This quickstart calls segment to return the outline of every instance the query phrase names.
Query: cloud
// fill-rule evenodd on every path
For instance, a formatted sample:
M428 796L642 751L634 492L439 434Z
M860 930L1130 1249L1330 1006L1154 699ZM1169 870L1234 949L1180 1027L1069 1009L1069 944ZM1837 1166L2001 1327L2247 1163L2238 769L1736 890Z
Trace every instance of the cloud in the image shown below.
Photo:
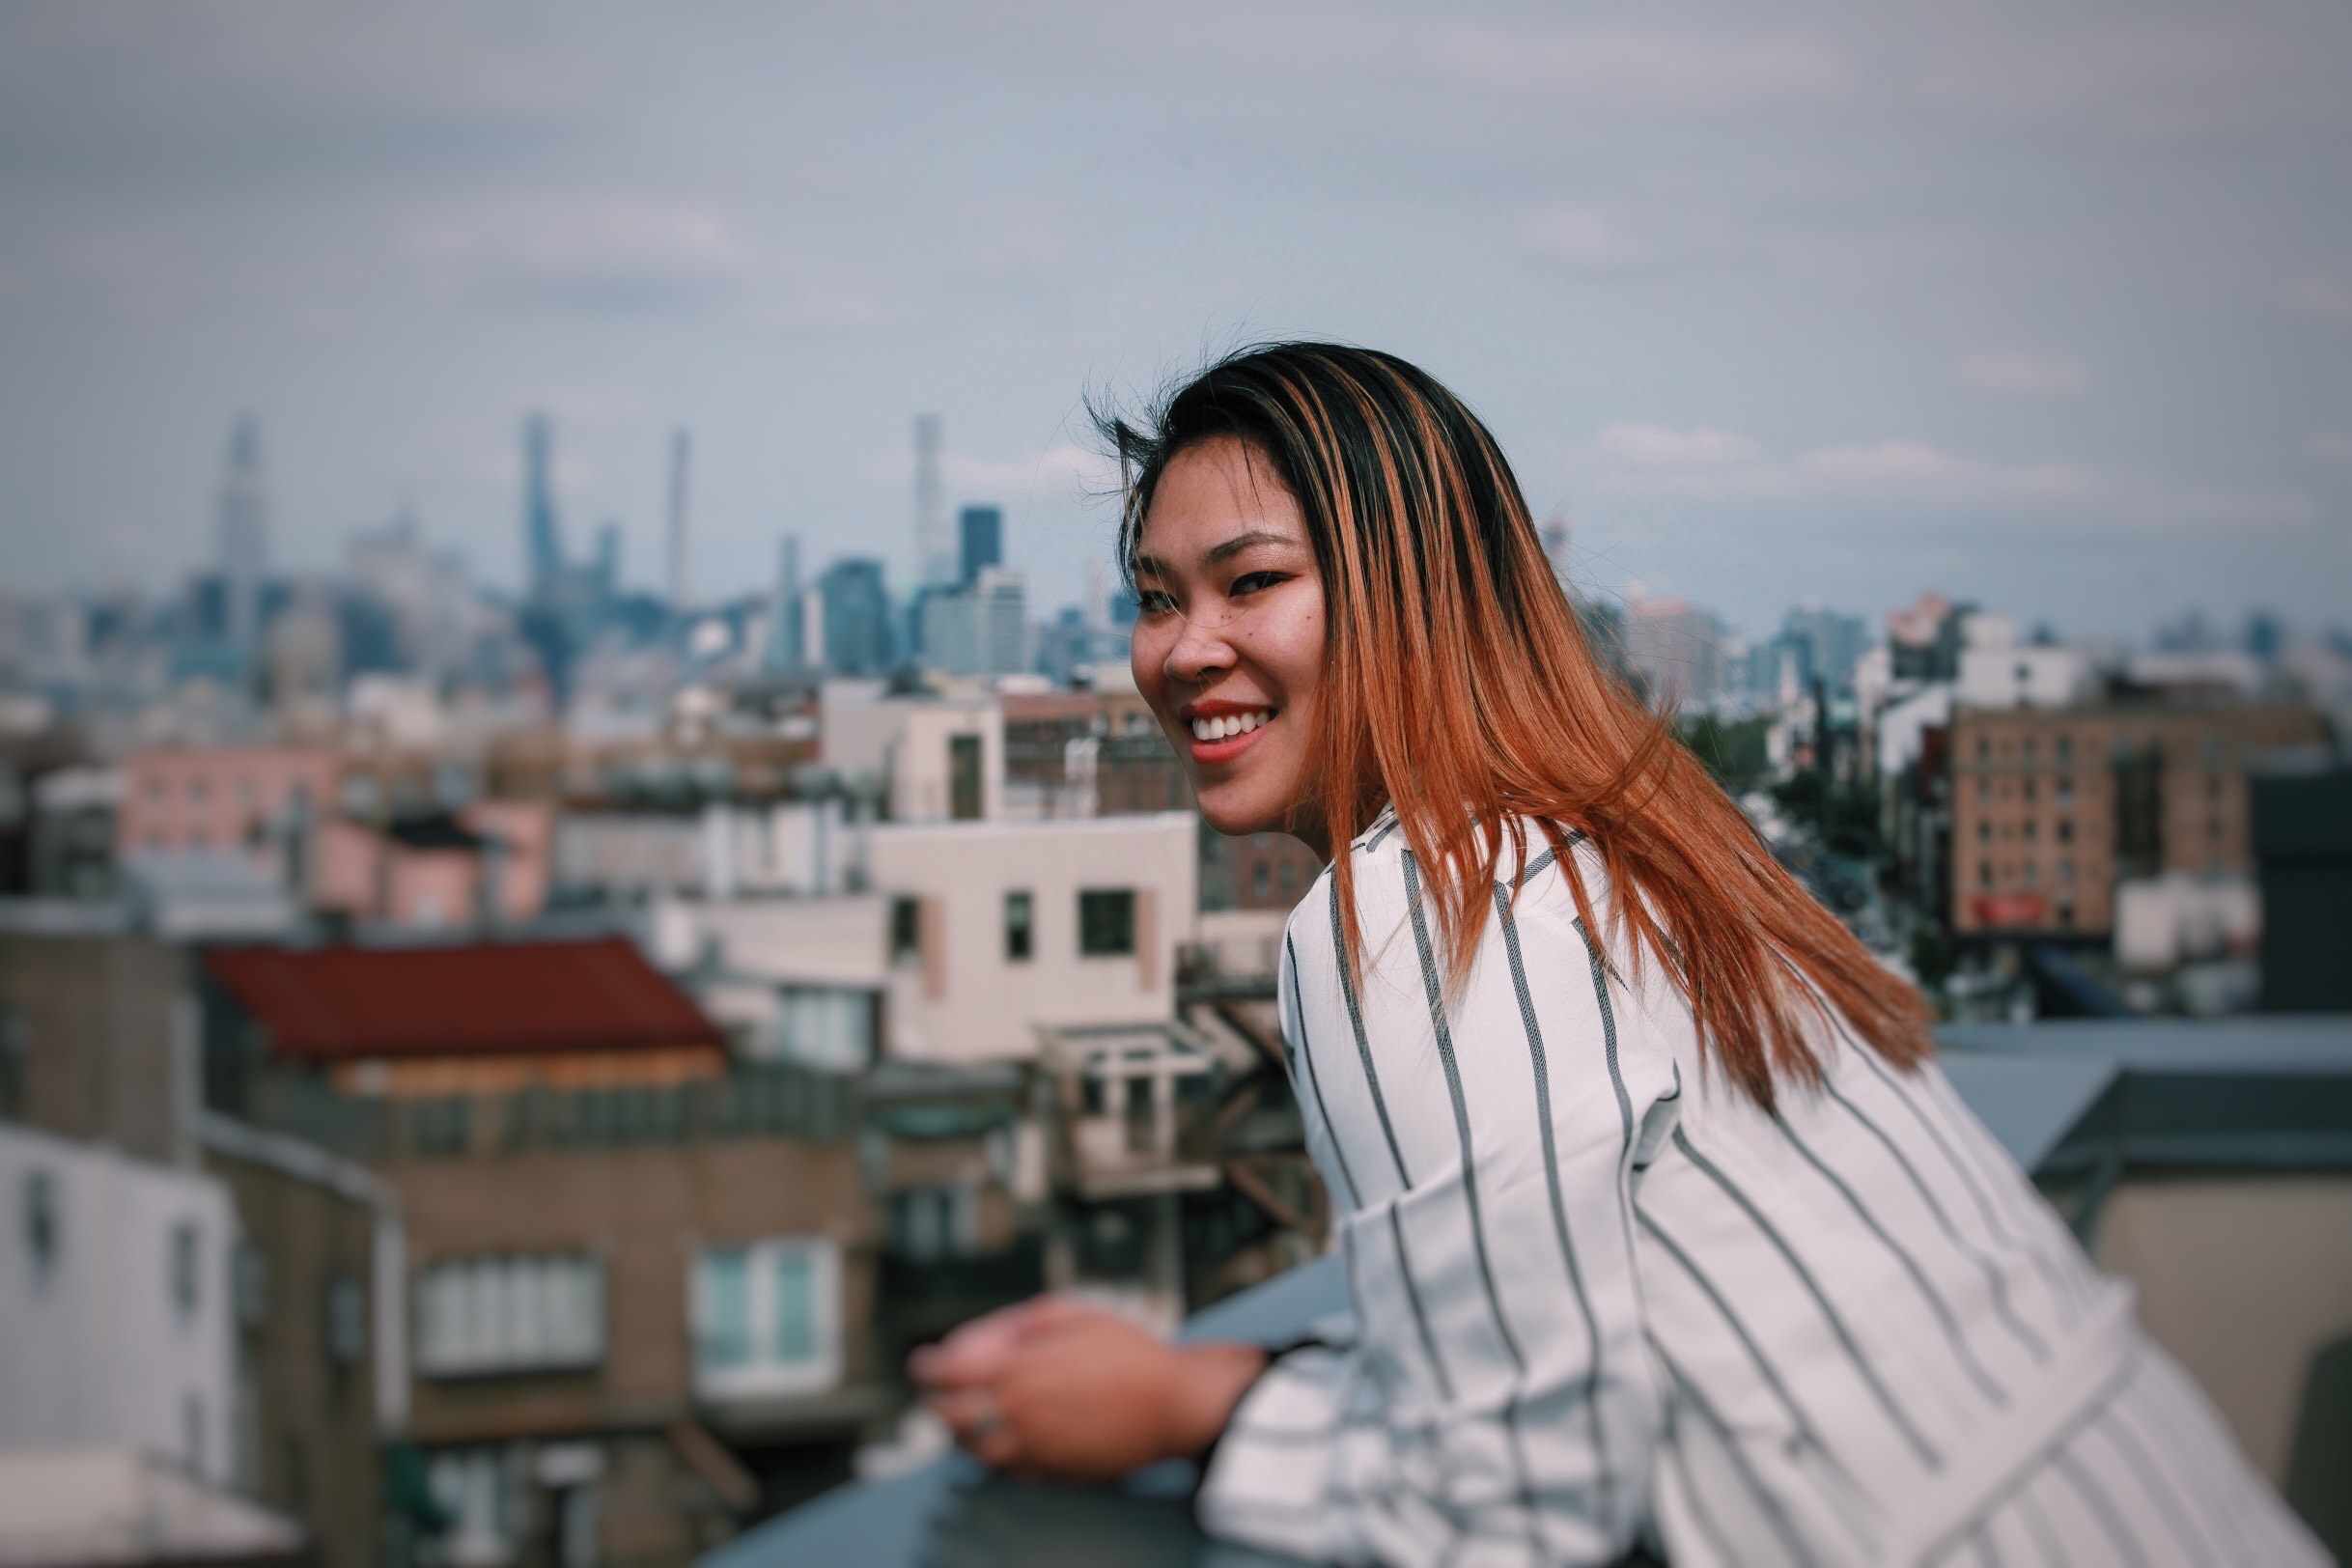
M2300 313L2338 325L2352 326L2352 289L2331 279L2308 276L2291 287L2288 295L2289 304Z
M444 213L418 226L410 235L406 252L434 292L452 296L601 309L648 309L694 303L742 286L754 270L755 253L726 215L707 206L659 196L525 197Z
M1583 273L1608 274L1648 269L1660 264L1665 255L1653 239L1638 235L1618 216L1591 207L1564 206L1552 208L1531 215L1523 226L1522 238L1527 250L1539 259Z
M2306 449L2309 455L2320 462L2339 466L2352 467L2352 431L2339 428L2328 428L2313 434L2307 443Z
M2076 397L2088 390L2092 378L2088 368L2076 358L2019 350L1990 350L1966 353L1957 364L1957 376L1962 384L1974 390L1997 395L2035 399Z
M2159 476L2063 463L2002 464L1954 454L1925 440L1908 438L1819 446L1784 460L1750 437L1709 426L1685 429L1617 422L1603 428L1576 462L1596 492L1638 499L1673 499L1707 505L1865 507L1892 513L1964 515L2156 528L2297 525L2316 515L2309 498L2295 492L2236 490L2180 483Z
M1454 23L1399 37L1417 66L1474 87L1541 97L1561 110L1598 112L1733 112L1843 97L1855 75L1844 55L1814 39L1772 35L1726 37L1631 29L1514 28L1473 23Z
M1607 458L1634 469L1669 472L1716 472L1745 468L1763 460L1764 448L1749 437L1704 425L1683 430L1645 424L1620 422L1605 426L1596 438L1597 449Z
M1120 479L1115 462L1089 447L1064 442L1030 455L1000 458L982 457L949 451L941 455L942 479L952 501L981 503L1044 498L1090 500L1118 490ZM878 481L896 487L911 487L914 462L911 452L901 452L872 465L871 472Z

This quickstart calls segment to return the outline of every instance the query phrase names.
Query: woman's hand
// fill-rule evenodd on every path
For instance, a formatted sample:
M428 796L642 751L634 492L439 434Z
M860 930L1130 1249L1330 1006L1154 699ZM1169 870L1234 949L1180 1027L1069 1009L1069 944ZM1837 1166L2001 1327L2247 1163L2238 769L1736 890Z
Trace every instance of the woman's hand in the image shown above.
M910 1358L910 1370L964 1446L989 1465L1017 1474L1081 1483L1108 1481L1157 1460L1200 1455L1222 1430L1233 1409L1267 1362L1265 1351L1240 1344L1170 1345L1113 1312L1057 1297L1044 1297L975 1321Z

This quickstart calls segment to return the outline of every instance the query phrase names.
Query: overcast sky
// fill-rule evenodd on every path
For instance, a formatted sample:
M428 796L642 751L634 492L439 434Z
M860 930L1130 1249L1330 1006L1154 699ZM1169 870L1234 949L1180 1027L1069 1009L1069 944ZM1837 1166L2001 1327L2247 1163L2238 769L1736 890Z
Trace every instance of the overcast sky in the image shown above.
M813 566L851 550L911 565L910 421L920 410L945 419L951 501L997 500L1041 609L1072 598L1110 534L1078 412L1088 386L1147 390L1213 349L1254 337L1326 335L1396 350L1446 379L1497 428L1538 511L1568 517L1583 573L1602 591L1689 596L1757 630L1804 597L1873 616L1929 588L2083 634L2135 633L2193 603L2227 621L2259 602L2306 624L2352 622L2352 11L2335 0L1769 7L1274 5L768 6L81 4L0 5L0 564L11 586L168 584L207 557L222 446L240 410L262 420L280 563L316 570L402 505L496 584L519 575L518 419L531 406L555 414L569 540L618 518L630 577L655 582L667 432L694 433L695 589L712 599L765 583L786 529Z

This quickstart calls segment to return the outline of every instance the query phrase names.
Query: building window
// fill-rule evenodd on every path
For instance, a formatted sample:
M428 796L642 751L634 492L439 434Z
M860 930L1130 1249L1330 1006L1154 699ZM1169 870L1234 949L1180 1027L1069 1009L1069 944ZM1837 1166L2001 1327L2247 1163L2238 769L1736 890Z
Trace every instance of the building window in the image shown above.
M1251 880L1252 897L1262 900L1271 897L1271 867L1266 860L1260 859L1253 863Z
M1976 758L1979 763L1985 763L1991 761L1992 751L1990 737L1979 736L1976 744Z
M365 1352L367 1324L365 1295L359 1279L350 1272L337 1270L330 1277L326 1290L324 1345L330 1361L342 1369L357 1365Z
M1979 778L1977 782L1976 793L1978 803L1990 803L1994 798L1994 793L1992 783L1989 779Z
M2029 887L2033 886L2036 882L2036 865L2032 860L2028 860L2022 864L2021 873L2021 880L2023 884Z
M890 907L890 928L891 959L894 964L912 963L920 958L920 925L918 901L912 898L900 897L892 899Z
M198 1304L199 1233L195 1224L182 1221L173 1226L169 1238L169 1274L172 1302L178 1315L183 1322L194 1317Z
M2060 778L2055 784L2055 800L2060 807L2069 807L2075 802L2075 786L2072 778Z
M0 1001L0 1117L13 1118L22 1115L25 1084L30 1055L30 1023L25 1012L14 1003Z
M1088 889L1078 893L1079 949L1081 956L1129 956L1135 952L1135 893L1131 889Z
M418 1280L418 1368L431 1377L590 1367L602 1360L605 1344L603 1269L598 1260L584 1255L491 1256L439 1264L426 1270Z
M2057 910L2058 923L2060 929L2071 931L2076 927L2076 910L2070 903L2061 903Z
M1993 864L1988 860L1979 861L1979 882L1981 887L1989 890L1995 886L1995 876Z
M2036 798L2036 781L2029 777L2022 781L2022 797L2025 801L2030 803L2034 801Z
M1027 890L1010 891L1005 896L1005 958L1011 962L1027 962L1033 957L1034 926L1032 894Z
M2023 762L2030 765L2035 761L2036 753L2036 741L2032 738L2028 736L2022 742L2021 750ZM2023 670L2021 666L2021 680L2023 677Z
M2057 866L2058 881L2062 884L2070 885L2075 882L2076 868L2074 860L2070 857L2060 859Z
M36 1279L44 1277L55 1264L60 1241L54 1180L46 1170L33 1170L25 1175L21 1189L23 1242Z
M2207 823L2207 836L2210 841L2218 844L2224 838L2224 827L2222 820L2217 814L2209 817Z
M1981 844L1990 844L1993 837L1993 829L1991 822L1986 819L1979 819L1977 823L1977 841Z
M889 1195L889 1231L891 1250L900 1257L918 1264L976 1255L981 1251L980 1189L976 1182L961 1182L952 1185L903 1190Z
M2056 825L2056 837L2059 843L2072 843L2074 836L2072 819L2060 818Z
M2219 773L2209 773L2206 778L2206 795L2209 801L2219 801L2223 792L2223 780Z
M246 1330L257 1329L266 1323L267 1316L268 1285L267 1256L259 1246L249 1242L239 1242L234 1256L233 1283L238 1320Z
M949 738L950 817L957 821L975 821L982 816L983 800L982 740L978 735L957 735Z
M696 1260L690 1284L696 1391L704 1398L756 1397L822 1391L836 1385L841 1374L840 1265L837 1245L828 1238L807 1237L705 1249Z
M2070 735L2062 733L2057 737L2055 743L2057 761L2061 765L2071 765L2073 752L2072 739Z
M752 1054L761 1059L791 1061L827 1072L861 1071L872 1063L875 1046L877 999L872 992L841 988L787 986L780 989L778 1010L771 1035L756 1042Z
M2029 818L2022 824L2022 836L2028 842L2033 842L2037 835L2037 822L2033 819Z

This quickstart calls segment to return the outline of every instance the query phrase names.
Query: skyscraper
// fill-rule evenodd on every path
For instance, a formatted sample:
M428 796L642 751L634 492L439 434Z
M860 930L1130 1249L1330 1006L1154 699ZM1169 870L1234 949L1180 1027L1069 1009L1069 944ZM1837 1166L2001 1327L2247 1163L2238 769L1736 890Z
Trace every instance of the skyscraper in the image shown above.
M240 655L250 658L258 652L263 583L266 569L266 499L257 421L247 414L236 425L228 449L226 470L218 500L217 538L224 602L223 625L226 643Z
M961 572L959 581L968 585L976 579L982 570L1002 565L1002 512L997 506L972 505L962 509L959 519L961 553Z
M669 603L674 614L684 615L689 607L689 556L688 468L690 454L690 436L682 428L674 433L671 449L668 506Z
M787 534L780 541L779 574L770 609L764 663L770 674L799 670L806 658L806 640L803 629L804 610L798 565L798 541L797 535Z
M542 601L551 594L564 564L558 514L552 489L551 426L546 414L535 412L525 417L524 437L526 471L524 504L524 556L529 597Z
M820 580L825 661L829 670L842 675L884 674L890 666L890 614L881 561L864 558L844 558L827 569Z
M958 580L955 546L949 534L941 471L942 429L939 415L922 414L915 417L914 527L919 587L950 587Z

